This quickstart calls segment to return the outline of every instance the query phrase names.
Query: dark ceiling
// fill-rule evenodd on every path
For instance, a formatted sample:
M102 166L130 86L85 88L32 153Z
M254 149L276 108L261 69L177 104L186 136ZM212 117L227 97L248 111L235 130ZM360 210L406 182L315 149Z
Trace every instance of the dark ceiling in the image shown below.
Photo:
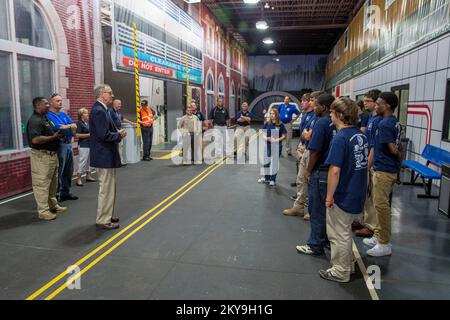
M363 0L278 0L266 1L262 0L257 4L247 4L242 0L202 0L213 12L220 22L229 30L234 33L237 39L246 46L250 55L267 55L270 49L276 50L279 55L300 54L329 54L333 47L363 3ZM264 31L256 29L255 25L258 20L265 20L270 28ZM261 42L266 37L270 37L276 42L272 45L266 45ZM266 3L271 8L265 9Z

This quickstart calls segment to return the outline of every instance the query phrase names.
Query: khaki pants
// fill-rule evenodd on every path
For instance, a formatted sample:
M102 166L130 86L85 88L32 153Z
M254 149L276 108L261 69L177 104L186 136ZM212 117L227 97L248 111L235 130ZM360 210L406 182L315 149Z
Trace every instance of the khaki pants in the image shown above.
M349 281L353 267L355 259L352 248L353 243L352 236L352 222L359 216L347 213L341 209L336 205L331 209L327 209L327 234L331 244L331 259L330 261L332 266L331 271L336 277L344 281Z
M368 229L372 231L374 231L376 227L377 223L377 217L373 199L373 175L374 174L370 173L369 177L371 180L370 187L367 196L363 215L360 220L361 224Z
M294 204L294 208L304 210L307 202L308 190L308 181L305 177L305 174L309 160L310 156L310 152L305 148L307 147L303 145L298 147L302 149L297 151L300 152L303 150L302 157L299 163L299 168L296 182L297 184L297 199Z
M116 169L102 169L97 169L98 174L99 186L99 195L98 202L97 219L96 224L102 225L110 223L113 216L114 210L115 201L116 193Z
M391 239L391 209L389 199L392 191L397 179L397 174L378 171L379 172L375 172L373 182L373 197L374 205L378 222L375 229L375 235L379 243L383 245L389 244Z
M126 155L125 150L126 146L125 143L125 139L122 139L118 146L119 150L119 154L121 159L121 163L123 164L127 164L127 160L125 156Z
M34 195L37 205L37 209L39 216L51 213L51 210L56 209L57 203L58 205L56 196L58 183L58 157L56 152L52 153L53 152L31 149L31 164L32 184Z
M286 146L286 148L287 154L291 154L292 149L291 145L293 133L292 128L292 124L290 123L284 125L287 131Z
M249 152L249 145L250 137L247 137L246 134L251 128L251 126L238 126L238 127L235 132L235 140L236 152L248 154Z

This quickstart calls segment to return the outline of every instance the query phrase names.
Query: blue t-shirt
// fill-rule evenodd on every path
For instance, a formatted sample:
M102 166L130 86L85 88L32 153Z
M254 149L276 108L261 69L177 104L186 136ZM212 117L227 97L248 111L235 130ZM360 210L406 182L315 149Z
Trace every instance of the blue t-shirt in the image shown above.
M266 123L263 128L267 137L281 138L282 136L287 134L287 131L284 125L282 124L278 125L271 123ZM280 141L280 151L281 149L283 143L284 142ZM270 144L270 142L267 143Z
M243 116L245 117L249 117L251 119L255 119L255 117L252 113L248 111L244 113L245 112L239 111L236 118L238 119ZM238 122L236 123L240 126L249 126L250 124L250 123L245 121L243 122Z
M363 134L355 127L351 128L346 128L339 131L332 141L328 157L326 161L326 165L339 167L341 169L339 182L334 196L335 204L344 211L351 214L360 214L363 212L366 198L368 181L368 155L369 153L367 137Z
M314 111L310 111L310 112L304 114L300 125L300 134L302 134L305 129L308 129L313 127L314 120L316 119L316 116ZM306 143L308 142L301 137L301 138L302 143Z
M359 116L357 126L358 129L365 128L367 128L367 126L369 118L366 114L362 113Z
M388 144L392 143L399 146L401 141L401 127L399 122L395 116L390 116L381 120L375 133L374 142L374 163L373 167L375 171L379 171L391 173L397 173L400 171L401 161L394 155L389 151Z
M48 112L48 117L50 120L54 125L56 129L60 129L61 126L65 125L69 125L74 123L72 119L65 113L63 112L59 112L59 114L57 114L51 111ZM61 131L64 133L64 137L61 142L67 143L71 143L73 136L72 130L70 129L65 129Z
M300 112L295 105L291 104L290 103L287 107L285 104L281 104L279 108L280 120L285 124L292 122L294 114L299 116L301 114Z
M369 146L369 150L373 147L374 143L374 138L376 130L377 129L380 122L383 118L384 117L378 116L379 115L374 116L371 114L370 113L368 120L366 131L366 135L368 140Z
M314 167L313 171L317 170L321 168L328 168L329 166L325 165L325 160L327 159L330 145L333 138L336 134L337 130L334 124L333 124L329 115L321 117L319 119L318 117L312 130L312 137L310 143L309 141L308 150L313 151L318 151L320 155L318 160Z

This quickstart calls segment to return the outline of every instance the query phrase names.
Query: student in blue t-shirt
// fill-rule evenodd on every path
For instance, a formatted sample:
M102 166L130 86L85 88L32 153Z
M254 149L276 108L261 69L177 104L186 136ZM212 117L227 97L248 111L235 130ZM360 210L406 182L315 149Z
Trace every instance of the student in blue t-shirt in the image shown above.
M393 114L398 106L399 100L397 96L391 92L384 92L379 95L376 106L376 110L379 115L383 117L379 124L374 136L373 145L374 153L373 168L374 172L373 183L373 195L374 205L377 217L377 223L374 236L369 239L364 239L364 244L374 247L366 252L368 255L377 257L384 256L388 256L392 254L391 236L391 218L390 195L397 180L403 156L401 140L401 127L398 120Z
M277 109L272 109L270 113L270 119L268 123L266 123L263 129L263 138L267 141L266 145L264 165L264 177L258 180L258 183L267 183L272 187L276 185L276 179L279 168L279 159L282 153L283 142L286 138L287 134L286 128L280 120L279 114Z
M327 158L330 144L336 132L336 128L332 122L329 114L331 106L335 99L331 94L324 94L318 97L315 110L318 119L313 127L311 140L308 146L310 153L309 161L306 171L305 176L309 178L308 186L309 204L311 227L310 235L306 245L297 246L297 252L309 255L319 255L324 254L324 248L328 246L328 241L326 235L326 213L325 200L327 189L328 165L324 162Z
M368 181L368 144L367 137L357 128L358 118L358 107L356 103L347 97L343 97L336 100L331 107L331 116L333 122L339 131L332 141L326 164L330 166L328 176L328 190L325 202L327 209L327 233L331 246L331 269L319 271L319 275L326 280L340 282L349 282L352 270L354 270L354 258L352 248L352 222L360 216L363 211L366 197Z
M292 155L291 152L292 129L292 123L296 121L301 114L295 105L291 104L291 100L289 97L285 97L284 104L279 105L279 113L281 122L283 123L287 131L286 142L286 149L288 156Z
M352 227L355 229L355 235L359 237L370 238L373 236L377 222L376 213L373 205L372 180L372 174L371 170L373 161L373 136L377 129L379 123L382 119L382 117L378 115L375 109L376 103L381 91L377 89L372 89L364 96L364 107L369 113L367 127L365 133L368 140L369 148L369 161L368 166L369 178L369 184L365 207L364 214L360 221L355 221Z
M297 158L299 162L298 166L298 170L296 183L297 187L297 196L295 197L293 207L283 211L283 214L287 216L302 216L306 222L310 220L310 214L305 211L305 207L307 206L308 184L308 180L305 176L307 165L309 160L310 152L308 149L308 144L311 139L312 129L317 118L314 110L316 106L318 97L324 93L320 91L317 91L306 95L302 99L303 101L302 106L304 113L300 127L301 138L300 139L300 143L297 149ZM310 100L308 102L304 100Z

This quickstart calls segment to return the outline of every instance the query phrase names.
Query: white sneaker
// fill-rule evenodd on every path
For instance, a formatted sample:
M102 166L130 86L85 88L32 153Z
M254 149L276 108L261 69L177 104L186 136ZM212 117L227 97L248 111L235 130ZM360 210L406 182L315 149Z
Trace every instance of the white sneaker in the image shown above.
M385 245L379 244L376 245L376 246L371 249L367 251L367 255L375 257L390 256L392 255L392 245L390 244Z
M258 180L259 185L260 184L267 183L266 179L264 178L262 178Z
M371 238L365 238L363 241L364 244L371 247L375 247L378 243L378 241L376 237L374 236Z
M270 181L269 184L272 188L273 187L276 185L275 181Z

